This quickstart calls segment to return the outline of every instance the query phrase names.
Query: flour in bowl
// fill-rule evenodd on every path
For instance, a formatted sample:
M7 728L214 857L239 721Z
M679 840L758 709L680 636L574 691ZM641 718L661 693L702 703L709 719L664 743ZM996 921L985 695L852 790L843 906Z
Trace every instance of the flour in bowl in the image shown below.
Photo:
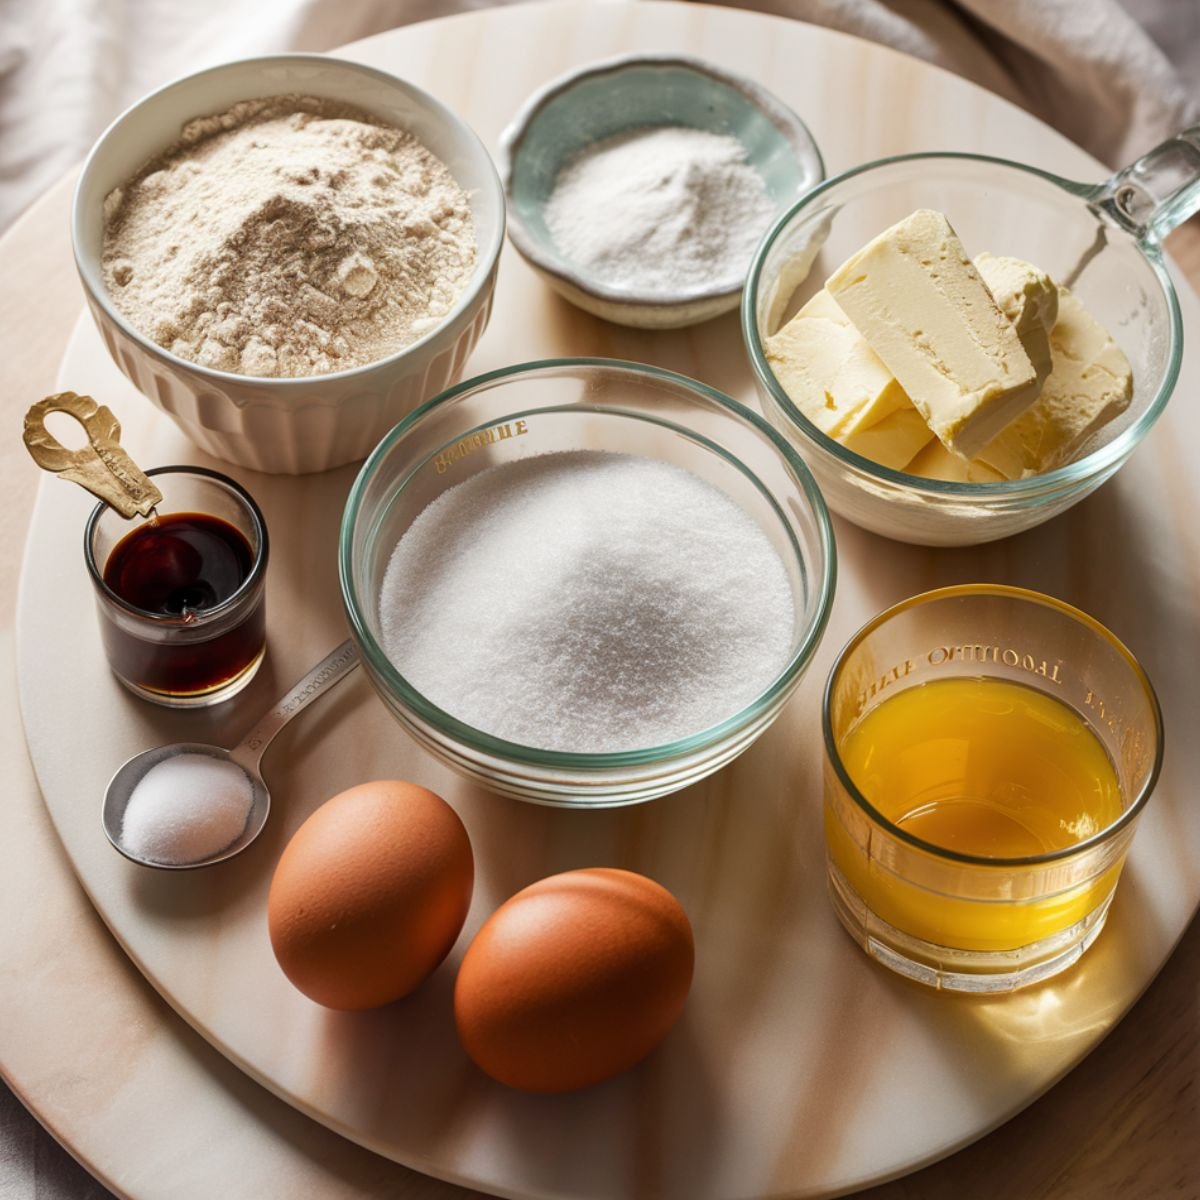
M187 122L178 143L106 198L102 268L107 291L121 314L154 343L202 366L252 376L310 376L361 366L399 351L440 323L465 290L476 263L476 241L469 199L440 160L413 136L353 107L310 96L279 96L239 103L225 112Z

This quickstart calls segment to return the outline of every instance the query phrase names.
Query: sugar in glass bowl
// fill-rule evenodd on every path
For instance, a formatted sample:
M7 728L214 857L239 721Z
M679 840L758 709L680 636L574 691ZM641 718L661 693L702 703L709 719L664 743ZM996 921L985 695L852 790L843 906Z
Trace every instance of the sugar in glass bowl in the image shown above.
M518 251L554 290L585 311L620 324L648 328L678 328L706 320L737 307L743 284L717 280L669 293L656 289L635 289L614 285L558 251L547 226L545 211L561 168L591 145L622 133L657 126L675 126L733 138L743 147L747 163L761 176L776 213L825 177L821 155L804 122L788 106L755 81L694 57L660 54L632 54L593 63L549 82L528 100L499 138L501 171L509 204L509 237Z
M86 161L75 192L71 226L75 259L91 312L112 359L143 395L166 412L198 447L220 459L257 470L291 475L323 470L363 458L397 420L461 377L466 360L488 322L505 224L504 195L490 155L476 134L444 104L415 86L375 68L321 55L296 54L249 59L225 64L184 77L148 95L115 120L97 142ZM381 359L353 369L299 378L261 378L208 368L171 353L132 326L110 300L101 270L104 198L178 140L183 123L197 116L223 112L239 101L282 94L312 95L350 104L411 133L439 159L470 197L477 244L477 264L452 311L420 339Z
M825 506L806 468L783 438L755 414L713 389L682 376L648 366L603 359L562 359L518 365L475 378L447 391L401 422L372 453L351 490L343 517L339 551L340 582L351 629L370 679L391 713L418 742L469 777L494 791L545 804L580 807L610 806L646 800L680 789L712 773L741 753L769 726L799 683L824 630L834 591L835 548ZM476 729L436 706L409 683L383 650L380 592L393 548L422 511L447 490L492 466L542 454L574 450L610 451L648 457L684 468L721 490L758 524L784 562L792 592L793 620L788 658L769 685L740 711L718 724L668 744L591 754L551 751L503 740Z
M1177 298L1162 258L1161 238L1200 206L1200 148L1185 133L1099 185L1081 185L1012 161L958 153L925 153L885 159L860 166L815 188L778 221L757 250L742 302L743 334L764 411L804 457L831 509L860 526L898 540L927 545L971 545L1009 536L1056 516L1100 486L1126 461L1164 409L1177 379L1182 351L1182 326ZM848 450L814 426L788 396L766 359L764 344L841 263L885 229L921 207L944 212L971 256L984 251L1028 260L1071 289L1130 358L1135 390L1127 411L1097 432L1074 462L1043 474L994 484L933 481L888 468Z

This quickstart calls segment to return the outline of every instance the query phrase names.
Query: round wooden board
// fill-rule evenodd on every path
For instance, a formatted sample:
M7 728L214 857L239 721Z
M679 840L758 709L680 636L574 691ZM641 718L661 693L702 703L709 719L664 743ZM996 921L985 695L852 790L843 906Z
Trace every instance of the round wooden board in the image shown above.
M85 886L130 954L184 1016L269 1086L347 1134L428 1172L516 1195L823 1195L908 1169L979 1135L1037 1095L1102 1037L1159 967L1195 907L1200 887L1200 826L1185 802L1197 750L1177 735L1107 933L1079 969L1061 983L1003 1001L961 1002L920 992L872 968L837 930L822 893L816 715L820 680L840 640L877 608L923 587L971 578L1015 581L1063 596L1111 624L1145 660L1163 695L1170 740L1200 707L1187 669L1198 649L1187 602L1195 593L1196 534L1187 521L1198 499L1177 452L1197 423L1177 404L1131 465L1096 497L1046 529L981 551L935 552L896 546L839 524L842 575L833 622L812 673L781 721L753 751L706 785L639 810L599 814L547 813L469 789L407 744L360 679L304 718L272 750L266 766L281 807L268 839L226 872L165 879L136 871L109 851L98 829L98 793L113 766L141 746L184 736L232 742L274 694L343 635L332 562L337 519L353 470L298 481L240 474L266 508L273 535L270 666L243 700L214 716L160 714L134 702L114 684L101 659L78 547L86 499L51 481L41 490L27 559L19 627L22 693L31 751L56 825ZM607 861L646 870L677 890L695 919L702 961L685 1023L656 1057L626 1079L552 1105L489 1086L460 1055L447 1019L453 959L420 995L383 1013L347 1018L317 1011L282 982L267 949L261 907L271 867L288 833L325 796L373 774L411 776L445 792L467 820L482 869L468 933L499 900L532 878L568 866ZM809 119L832 171L888 150L984 147L1087 179L1099 168L1036 122L963 83L888 52L802 26L703 8L565 4L492 12L405 30L362 44L353 56L408 76L456 106L490 143L526 91L571 65L620 50L682 48L758 76ZM556 353L606 353L683 369L747 401L752 393L733 317L681 334L640 334L597 323L556 299L507 251L493 324L472 362L472 371ZM150 463L196 458L172 427L121 380L87 324L80 326L64 361L62 385L96 392L119 413L134 453ZM1197 304L1185 296L1188 321L1197 329Z

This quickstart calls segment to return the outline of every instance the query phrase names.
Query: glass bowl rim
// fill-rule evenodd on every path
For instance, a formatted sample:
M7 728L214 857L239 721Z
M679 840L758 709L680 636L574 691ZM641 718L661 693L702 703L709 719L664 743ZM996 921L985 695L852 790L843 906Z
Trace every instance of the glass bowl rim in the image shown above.
M405 417L378 444L363 465L348 493L339 533L338 566L343 603L352 632L368 667L387 681L388 690L423 721L478 753L526 765L593 773L671 761L721 744L726 738L750 724L797 684L817 649L829 618L836 586L836 543L825 502L807 467L778 431L749 409L714 388L676 372L632 361L595 357L562 357L527 361L482 373L443 391ZM768 686L748 704L721 722L672 742L630 750L588 753L541 749L495 737L461 721L429 701L393 665L367 626L353 579L353 532L359 517L364 492L386 455L428 414L467 393L490 388L523 375L597 368L648 377L700 394L736 420L741 420L771 444L795 479L815 521L821 564L813 614L796 648ZM775 497L757 475L728 450L715 448L754 482L767 496ZM389 498L389 503L412 475L409 471ZM535 411L562 411L569 406L552 405Z
M269 559L269 536L265 518L257 503L247 490L234 479L218 471L201 466L178 464L149 469L144 473L151 478L162 475L191 475L206 479L232 493L243 505L258 538L258 548L251 546L253 561L245 579L226 599L200 613L195 621L185 624L178 615L152 612L131 604L108 585L96 560L92 544L95 531L100 521L112 506L101 500L91 510L84 528L84 551L86 567L97 592L115 606L140 620L167 627L200 631L224 616L264 581ZM117 539L117 543L144 526L132 525Z
M1084 200L1099 193L1099 185L1080 184L1034 166L999 157L954 151L935 151L888 156L862 163L822 182L801 197L770 226L752 257L741 304L742 333L754 377L793 427L844 465L882 482L913 492L961 501L1028 500L1055 495L1073 485L1082 484L1120 462L1141 442L1162 412L1173 393L1181 368L1183 340L1182 318L1177 295L1156 242L1143 238L1134 241L1157 279L1169 309L1170 358L1157 391L1142 413L1121 433L1086 456L1050 471L1020 479L978 483L928 479L890 468L849 450L809 421L782 388L766 360L755 315L766 256L795 217L831 189L871 171L917 161L938 161L976 163L1024 172Z
M978 583L947 586L923 592L898 602L872 617L847 640L832 663L822 698L821 723L825 755L843 789L874 825L903 843L943 861L995 869L1042 866L1078 857L1108 842L1135 820L1149 800L1160 775L1164 751L1164 727L1161 707L1153 685L1137 658L1111 630L1082 610L1062 600L1031 589L1005 584ZM1143 689L1151 708L1155 731L1154 763L1138 794L1117 819L1088 838L1067 847L1042 854L1000 858L956 851L919 838L892 822L875 808L851 779L833 737L830 714L834 685L847 656L868 636L896 615L915 607L955 597L984 595L1002 597L1050 608L1076 621L1107 642L1126 662Z

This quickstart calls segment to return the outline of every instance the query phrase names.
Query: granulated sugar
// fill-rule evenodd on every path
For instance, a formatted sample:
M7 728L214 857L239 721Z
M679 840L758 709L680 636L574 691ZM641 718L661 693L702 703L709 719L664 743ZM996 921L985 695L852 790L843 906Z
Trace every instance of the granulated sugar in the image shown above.
M754 249L776 210L761 176L748 164L744 147L733 137L685 127L665 126L631 130L597 142L560 170L544 213L552 240L565 257L585 267L599 279L615 287L672 294L698 287L737 287L744 280Z
M610 752L655 746L695 734L735 714L767 687L789 659L794 621L791 589L783 561L755 521L722 492L684 469L639 456L584 451L549 454L491 467L445 492L422 512L394 549L379 597L385 652L408 681L429 700L466 723L495 736L538 748L578 752Z
M363 365L398 351L433 328L453 307L473 273L477 248L469 200L443 163L409 133L382 124L363 111L316 97L283 96L243 102L223 113L190 121L179 143L106 198L103 267L106 288L117 308L138 330L166 349L209 368L256 376L309 376Z

